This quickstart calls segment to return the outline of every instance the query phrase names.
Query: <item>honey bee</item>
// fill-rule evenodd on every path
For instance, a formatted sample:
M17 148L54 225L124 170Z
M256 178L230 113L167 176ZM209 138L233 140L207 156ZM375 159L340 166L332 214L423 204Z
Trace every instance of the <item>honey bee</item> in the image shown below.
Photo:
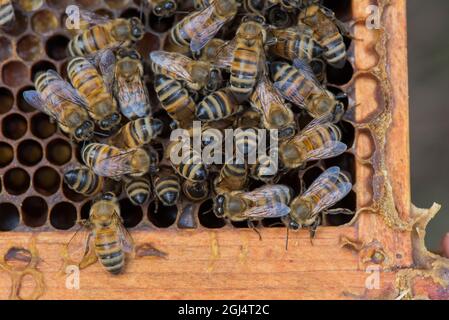
M173 16L176 12L178 6L176 1L174 0L148 0L149 3L152 9L153 14L159 17L165 18Z
M15 18L14 8L12 2L12 0L0 0L0 27L6 26L10 24Z
M310 123L298 134L292 138L281 143L279 147L279 156L282 163L286 168L297 168L303 165L309 161L329 158L337 156L346 151L347 147L344 143L340 141L342 136L341 131L336 125L328 121L328 117L325 116L314 120Z
M73 57L78 56L85 56L106 48L122 46L129 46L131 43L142 39L144 35L144 27L141 21L135 17L128 19L119 18L112 20L84 10L80 10L80 15L82 19L91 25L90 29L84 30L78 34L69 42L68 47L69 54Z
M67 72L71 82L81 95L87 102L87 109L91 118L97 122L102 130L110 130L121 122L121 117L115 99L113 98L102 77L93 64L86 57L75 57L70 60L67 67ZM104 69L108 68L109 64L115 62L115 57L111 51L105 51L100 62L100 69Z
M86 259L87 253L94 252L103 267L109 272L113 274L118 274L123 271L125 263L125 253L132 253L134 245L131 236L124 226L121 216L119 204L117 198L111 191L104 194L92 204L89 214L89 218L82 221L82 229L75 234L67 246L70 255L75 256L76 252L81 252L82 260Z
M172 170L167 168L163 168L156 176L153 183L154 187L154 191L158 199L166 206L171 206L176 205L180 195L181 189L181 185L178 177Z
M200 202L204 200L208 197L209 193L209 183L207 180L202 182L194 182L187 180L185 180L182 185L182 189L184 194L186 198L193 202Z
M141 176L148 172L150 163L149 157L146 151L141 148L126 150L105 144L97 143L90 143L83 148L82 153L82 158L85 164L99 176L108 177L118 180L124 175Z
M81 98L73 87L59 76L54 70L49 70L39 74L35 79L35 86L37 90L30 90L23 93L24 100L35 108L47 114L58 123L61 130L65 132L78 141L90 140L94 132L94 124L90 118L85 108L86 102Z
M266 32L262 25L255 21L249 21L247 22L243 22L238 29L235 40L235 49L233 52L233 57L230 69L231 74L230 79L230 85L231 89L237 96L248 97L252 92L256 84L259 73L264 62L264 44L266 40Z
M137 206L142 205L151 197L151 184L148 178L144 177L136 177L132 178L126 178L124 188L129 200L131 201L131 203Z
M179 81L175 80L163 75L159 74L155 76L154 87L159 100L162 106L170 116L173 119L177 122L179 127L184 128L188 128L192 126L195 114L195 103L187 90L182 85Z
M305 109L312 117L317 118L330 113L333 117L332 121L338 122L344 114L344 105L339 101L335 97L332 93L324 88L319 82L307 62L303 60L295 59L292 67L290 64L282 62L273 62L270 67L273 81L275 87L284 98Z
M242 109L237 100L229 88L226 88L221 90L214 92L203 99L196 107L195 114L198 119L205 122L214 121L228 118L238 112Z
M170 161L173 168L180 176L187 180L194 182L201 182L206 180L208 176L208 171L206 167L202 161L201 154L193 149L183 150L180 147L177 155L180 159L179 163L175 163L171 160L176 151L172 150L174 149L184 142L179 141L175 141L170 143L166 151L166 156Z
M270 130L274 129L278 130L279 139L284 139L292 137L296 131L296 125L293 112L291 110L266 76L262 76L259 81L253 93L250 98L252 105L262 113L262 122L265 128Z
M81 166L79 167L70 169L64 172L64 181L68 187L78 193L82 194L86 196L92 196L97 194L103 189L104 183L104 178L95 174L92 170L85 166Z
M290 205L291 211L289 215L282 219L288 228L297 229L304 227L310 227L311 238L313 238L317 228L321 221L320 213L331 214L341 213L348 214L354 214L348 210L340 209L329 210L327 209L341 200L350 192L352 185L349 178L339 168L335 166L328 169L319 176L305 192L293 199Z
M336 68L343 68L345 64L347 54L343 36L342 37L342 32L346 34L350 33L346 30L346 26L336 18L334 13L330 10L322 6L315 4L313 4L308 6L300 12L298 19L300 24L304 24L313 30L315 38L324 49L323 56L327 62L329 64Z
M238 114L239 115L235 117L234 123L234 127L247 128L254 128L259 127L259 126L261 122L261 116L260 112L256 109L251 107Z
M231 161L229 161L224 164L221 169L218 177L214 181L214 189L217 194L223 194L238 190L244 190L248 182L248 166L244 163L235 163L234 159Z
M275 55L291 61L298 58L309 62L323 54L323 49L313 37L313 31L308 28L291 27L284 29L272 29L271 32L276 41L270 48L270 52ZM309 31L304 31L304 29Z
M202 49L208 41L212 39L226 22L230 21L237 14L237 3L233 0L221 0L219 1L211 1L209 6L197 12L194 12L188 15L178 23L170 30L169 37L170 41L175 45L182 48L189 47L192 52L196 52Z
M232 221L248 221L249 225L253 227L252 222L266 218L277 218L286 216L291 212L289 205L293 195L292 189L287 185L266 185L249 192L235 191L219 195L215 198L213 211L217 217L225 217Z
M135 50L122 48L117 53L117 62L115 68L115 80L114 91L119 103L121 111L125 117L131 120L148 116L151 112L151 108L148 93L143 80L144 71L140 54Z
M152 69L155 74L161 74L176 80L183 81L190 90L197 91L207 87L210 92L221 85L221 79L216 74L216 70L209 62L203 61L196 61L179 53L162 51L154 51L149 54L152 62Z
M129 149L140 147L149 143L158 136L162 132L163 128L163 123L161 120L147 116L148 117L140 118L136 119L125 124L112 139L113 143L112 144L120 148Z

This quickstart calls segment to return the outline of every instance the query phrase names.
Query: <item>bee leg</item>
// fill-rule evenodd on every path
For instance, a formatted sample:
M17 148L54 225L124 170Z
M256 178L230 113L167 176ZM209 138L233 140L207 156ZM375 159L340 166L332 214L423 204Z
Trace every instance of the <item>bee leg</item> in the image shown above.
M305 182L304 182L302 178L300 181L300 194L303 194L305 192L306 188Z
M262 238L261 235L259 231L254 224L253 221L249 220L248 221L248 227L252 229L258 234L260 242L261 240L262 242Z
M323 213L328 214L332 215L337 214L354 215L354 211L344 208L337 208L333 209L330 209L325 211L325 212Z
M321 217L318 216L314 222L309 228L310 238L311 244L313 247L313 240L316 234L316 231L321 222Z

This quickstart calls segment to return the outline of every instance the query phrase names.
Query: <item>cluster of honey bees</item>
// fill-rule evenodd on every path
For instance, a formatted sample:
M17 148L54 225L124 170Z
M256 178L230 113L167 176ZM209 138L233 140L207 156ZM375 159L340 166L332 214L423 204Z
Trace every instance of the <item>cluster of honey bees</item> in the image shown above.
M81 27L68 45L69 60L66 79L52 69L38 74L35 79L35 90L24 91L24 99L31 105L49 115L68 136L81 147L82 163L68 167L64 173L64 183L74 191L93 199L89 218L81 223L83 231L77 232L68 245L83 253L93 250L104 267L113 274L123 271L125 253L133 251L133 241L123 224L118 199L122 189L134 205L141 205L153 199L164 206L173 206L183 199L192 202L214 199L213 211L216 216L234 221L247 221L249 226L255 229L254 222L267 218L279 218L288 229L309 228L312 237L325 214L353 214L349 210L332 208L352 190L351 178L336 166L328 168L308 187L301 185L301 192L297 195L290 186L278 183L282 176L294 170L304 170L310 162L335 157L346 151L347 147L342 141L342 133L337 124L346 112L341 96L336 96L326 88L326 67L343 68L347 58L344 37L351 37L346 28L329 9L316 0L194 0L191 7L169 32L168 44L161 50L151 52L149 56L141 56L134 46L145 35L145 28L139 17L110 19L81 10ZM276 154L276 171L266 171L272 165L273 157L261 155L255 163L237 162L233 158L221 164L206 165L197 151L191 148L180 164L174 164L169 156L174 144L161 137L162 132L180 128L192 133L193 121L200 121L203 127L220 133L229 128L277 130L276 145L266 146L270 154ZM158 20L178 13L180 3L173 0L149 0L148 4ZM144 80L146 61L151 65L154 89L160 105L151 104ZM237 148L247 153L255 148L248 139L237 135L234 140ZM8 1L0 1L0 22L4 22L8 13ZM170 118L170 123L154 115L157 108L163 108ZM202 144L207 145L223 135L204 138ZM299 125L300 118L312 118L302 129ZM293 23L286 28L284 20L293 18ZM156 150L154 142L163 146L164 150ZM251 181L259 181L257 188L252 187Z

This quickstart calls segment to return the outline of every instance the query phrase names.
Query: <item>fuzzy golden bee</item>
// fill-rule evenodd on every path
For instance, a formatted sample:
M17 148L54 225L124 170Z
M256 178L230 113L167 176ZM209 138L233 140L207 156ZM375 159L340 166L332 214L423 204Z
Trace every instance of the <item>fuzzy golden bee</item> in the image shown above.
M124 175L141 176L148 172L150 163L150 159L148 154L143 148L138 148L126 150L105 144L97 143L90 143L83 148L82 153L82 158L85 164L99 176L108 177L118 180Z
M264 44L266 40L266 32L263 26L259 23L255 21L249 21L241 24L237 31L235 42L235 48L233 52L233 57L230 69L231 74L230 79L230 86L232 91L238 96L247 97L251 94L256 84L258 76L264 66Z
M124 189L128 198L131 202L133 204L137 206L145 204L151 197L151 185L150 181L147 177L143 176L144 177L129 177L125 178Z
M112 144L120 148L131 149L143 146L150 143L154 139L162 132L164 125L162 121L156 118L150 117L152 116L148 116L143 118L139 118L131 121L125 124L117 133L112 139Z
M115 67L114 91L119 103L121 111L125 117L131 120L134 120L138 118L146 117L151 114L151 107L147 89L143 81L144 71L140 55L136 50L132 49L121 48L117 53L117 61Z
M342 136L341 131L336 125L328 121L327 116L314 120L305 127L302 131L292 138L283 142L279 146L279 158L283 166L290 169L300 167L310 161L331 158L339 155L346 151L347 147L341 140Z
M68 47L69 54L73 57L78 56L85 56L96 52L103 49L121 46L128 46L133 42L137 41L143 38L144 34L144 27L141 21L135 17L128 19L119 18L117 19L109 19L95 14L85 10L80 10L80 15L83 20L91 25L90 29L83 30L78 34L69 42Z
M188 91L184 88L180 82L163 75L159 74L155 76L154 87L159 100L163 108L165 109L172 119L176 121L179 127L184 128L188 128L192 126L192 123L195 117L195 103Z
M69 83L64 80L53 70L48 70L37 75L35 79L35 84L36 90L24 91L23 96L26 102L35 108L47 114L58 123L59 128L73 138L78 141L90 140L93 136L94 132L94 123L89 117L86 107L86 101L80 97L78 93Z
M95 174L92 170L85 166L81 166L76 168L72 168L64 172L64 181L68 187L78 193L82 194L86 196L93 196L97 194L103 190L104 182L104 177L99 176Z
M304 108L312 117L317 118L326 115L332 114L332 121L337 122L341 119L344 113L344 105L329 91L325 89L321 83L317 80L315 75L307 62L299 59L294 59L293 66L284 62L273 62L270 67L271 71L271 75L274 82L274 86L284 98L298 106Z
M296 125L294 115L289 106L285 103L283 98L273 86L270 80L266 76L262 76L259 81L253 93L250 98L252 105L261 113L262 123L265 128L271 130L273 129L278 130L278 135L279 139L284 139L292 137L296 131Z
M298 17L299 24L303 24L309 27L313 30L314 36L317 41L324 49L323 55L327 63L337 68L343 68L346 62L347 52L342 33L349 34L344 24L342 23L336 18L334 13L328 9L322 6L315 4L313 4L308 6L303 10L300 13Z
M14 6L13 8L12 0L0 0L0 27L7 26L15 19Z
M288 228L296 229L304 227L310 227L311 238L313 238L317 228L321 221L320 213L331 214L352 214L354 213L346 209L337 209L327 210L341 200L350 192L352 185L348 176L340 171L339 167L334 166L328 169L319 176L310 186L305 192L294 198L290 205L291 211L288 216L284 217L283 219Z
M163 168L155 177L153 183L154 188L154 192L158 199L166 206L172 206L176 204L180 196L181 190L181 185L178 177L173 170L167 168Z
M162 51L154 51L149 55L152 62L152 69L155 74L162 74L172 79L182 81L190 90L197 91L207 87L211 90L220 86L221 82L221 78L216 76L216 70L209 62L203 61L197 61L179 53Z
M82 221L82 229L75 234L67 245L69 256L72 257L81 256L79 260L82 262L87 259L88 253L93 252L97 257L103 268L112 274L118 274L123 271L125 264L125 254L133 251L134 244L131 236L123 224L118 200L113 193L109 192L102 195L92 204L89 214L89 219Z
M206 44L210 40L215 36L224 24L234 18L237 12L237 5L235 0L222 0L218 1L213 1L207 6L197 12L194 12L188 15L179 22L170 30L169 37L170 41L175 45L182 48L190 48L191 52L196 52L202 49Z
M315 39L314 39L312 30L308 28L290 27L291 28L279 29L271 29L270 31L272 35L276 40L274 44L269 47L271 53L282 58L292 61L298 58L303 60L310 61L321 56L323 53L323 49Z
M70 60L67 66L67 73L71 82L81 95L87 101L87 109L91 118L97 122L102 130L110 130L119 124L121 120L121 116L118 110L117 104L105 82L95 66L85 57L75 57ZM107 70L110 65L114 63L115 59L112 51L104 51L100 60L100 70Z

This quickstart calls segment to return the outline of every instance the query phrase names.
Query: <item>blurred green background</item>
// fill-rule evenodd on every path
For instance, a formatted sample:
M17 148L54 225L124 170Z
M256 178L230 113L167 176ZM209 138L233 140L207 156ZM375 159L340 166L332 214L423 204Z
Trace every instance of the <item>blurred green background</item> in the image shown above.
M408 12L409 86L410 103L411 163L412 202L419 207L430 207L434 201L444 205L436 219L431 222L426 240L429 249L438 251L440 246L440 240L449 230L449 0L433 0L429 1L415 0L407 0Z

